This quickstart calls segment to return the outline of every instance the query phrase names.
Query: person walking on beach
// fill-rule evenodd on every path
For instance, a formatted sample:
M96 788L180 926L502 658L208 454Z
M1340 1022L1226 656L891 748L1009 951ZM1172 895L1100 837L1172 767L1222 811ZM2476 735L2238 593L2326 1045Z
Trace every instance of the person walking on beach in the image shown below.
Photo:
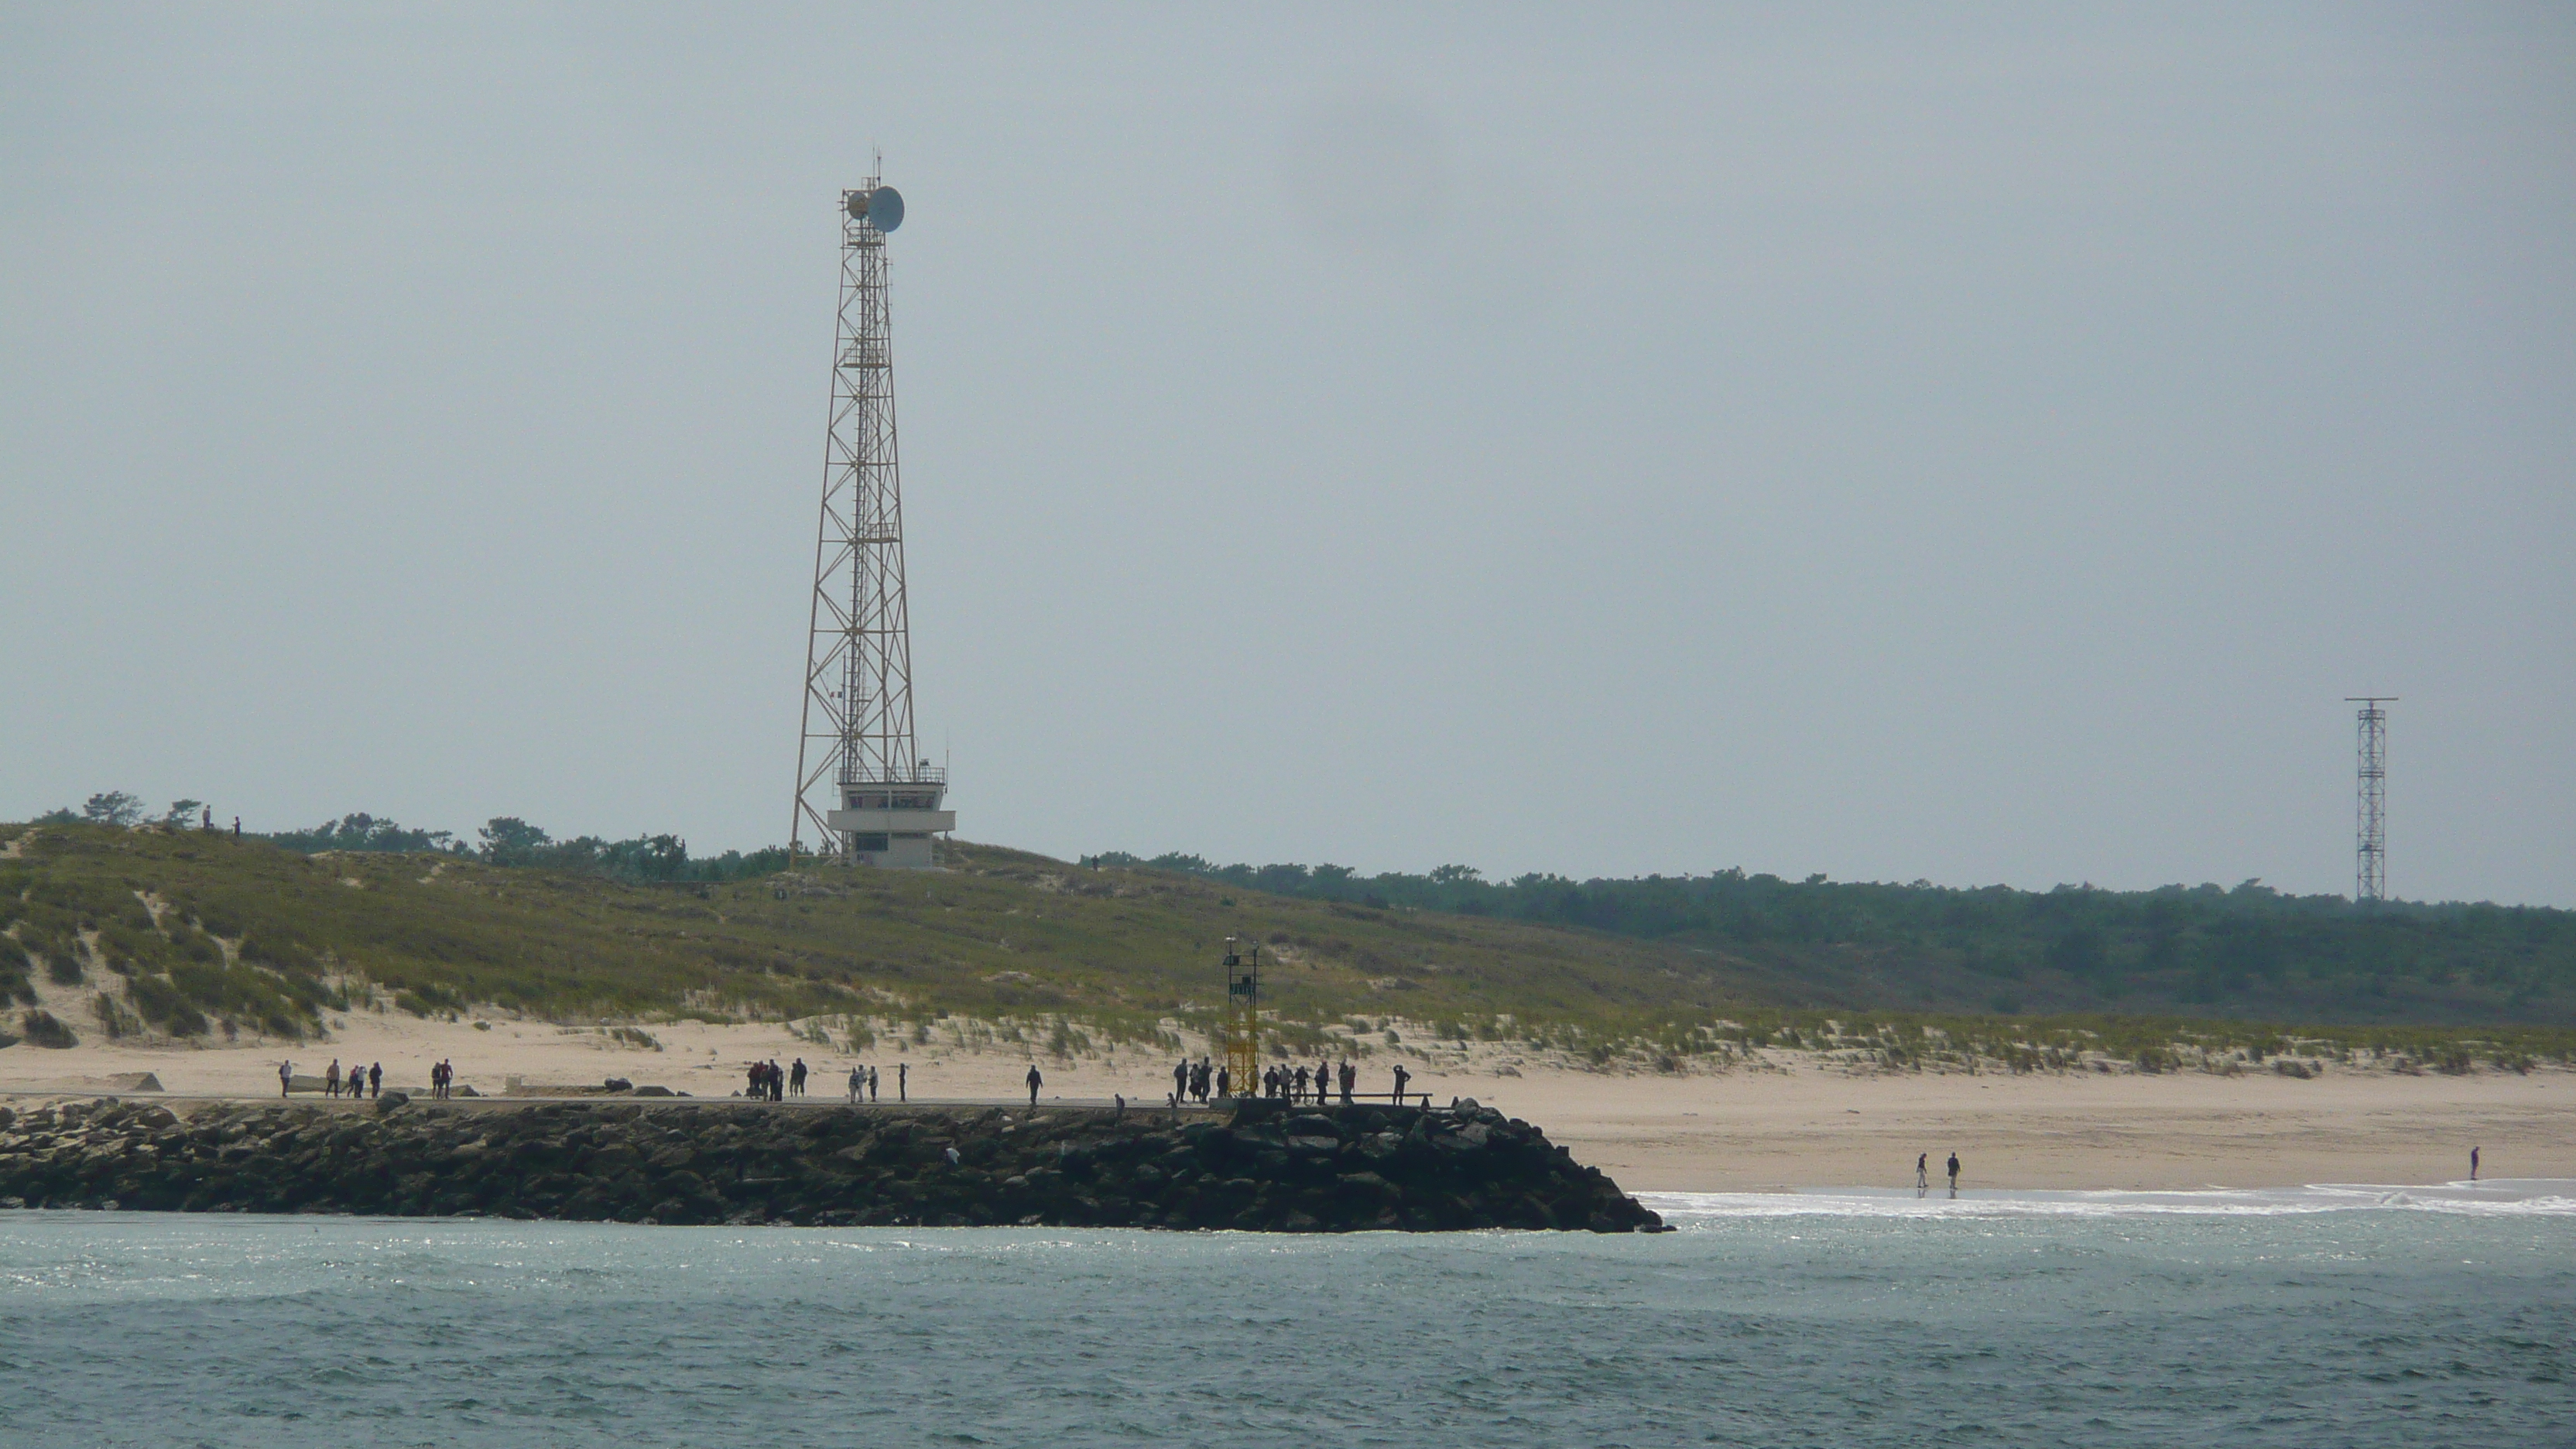
M1028 1089L1030 1107L1034 1108L1043 1079L1038 1067L1032 1062L1025 1079Z
M1928 1153L1918 1154L1917 1173L1917 1183L1918 1189L1928 1188Z
M293 1069L291 1060L281 1060L278 1069L278 1074L281 1085L281 1099L285 1098L291 1090Z
M1954 1150L1948 1157L1946 1168L1950 1190L1956 1193L1961 1167L1960 1161Z
M2470 1155L2470 1180L2473 1184L2478 1181L2480 1162L2480 1148L2473 1145Z

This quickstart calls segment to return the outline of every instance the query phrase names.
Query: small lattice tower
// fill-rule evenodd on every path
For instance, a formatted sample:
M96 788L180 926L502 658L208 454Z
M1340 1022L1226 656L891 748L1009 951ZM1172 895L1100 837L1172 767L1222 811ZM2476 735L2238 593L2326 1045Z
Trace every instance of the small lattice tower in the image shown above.
M904 217L902 196L873 175L861 187L842 192L841 276L826 465L810 611L803 718L790 846L856 864L924 868L934 865L933 836L954 829L954 812L944 809L945 770L920 757L915 729L887 281L887 238Z
M2379 902L2386 898L2385 800L2387 704L2396 702L2396 697L2346 697L2362 707L2357 711L2356 872L2356 901Z
M1230 1089L1238 1095L1256 1095L1261 1066L1259 1047L1260 1019L1260 943L1229 936L1223 963L1228 981L1224 1029L1224 1059L1230 1075Z

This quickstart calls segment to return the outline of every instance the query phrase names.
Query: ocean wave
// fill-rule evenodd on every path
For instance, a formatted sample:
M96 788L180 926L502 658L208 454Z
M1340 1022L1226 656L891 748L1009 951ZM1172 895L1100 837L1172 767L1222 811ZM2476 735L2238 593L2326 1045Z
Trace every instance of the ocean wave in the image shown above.
M1826 1188L1754 1193L1638 1192L1637 1199L1680 1228L1728 1219L1800 1216L1986 1218L2091 1218L2184 1215L2217 1216L2274 1216L2357 1211L2406 1211L2478 1216L2576 1216L2576 1179L2500 1179L2423 1185L2321 1183L2291 1188L2178 1191L2071 1191L1931 1188Z

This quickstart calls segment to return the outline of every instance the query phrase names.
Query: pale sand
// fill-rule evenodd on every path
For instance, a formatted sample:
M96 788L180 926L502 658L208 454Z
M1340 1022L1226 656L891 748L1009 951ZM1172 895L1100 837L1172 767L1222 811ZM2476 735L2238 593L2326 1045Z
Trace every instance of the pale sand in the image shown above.
M1596 1072L1545 1063L1499 1048L1394 1052L1382 1047L1363 1066L1361 1087L1384 1093L1398 1059L1436 1103L1467 1096L1529 1120L1631 1190L1699 1191L1912 1185L1915 1155L1961 1155L1967 1184L1985 1187L2159 1189L2290 1186L2318 1182L2435 1183L2465 1177L2468 1148L2482 1146L2486 1176L2576 1177L2576 1071L2407 1076L2335 1066L2313 1081L2276 1076L1908 1073L1856 1077L1799 1052L1768 1052L1771 1069L1677 1076ZM747 1060L803 1058L815 1072L810 1094L837 1100L850 1067L861 1059L881 1070L883 1101L895 1100L897 1063L908 1065L913 1100L1025 1100L1026 1049L881 1044L857 1056L803 1039L783 1025L650 1024L661 1052L621 1045L596 1030L494 1017L490 1028L357 1011L324 1043L209 1045L101 1041L77 991L47 987L48 1004L83 1034L83 1046L55 1052L22 1044L0 1052L0 1091L101 1090L110 1074L152 1071L170 1093L273 1097L280 1056L317 1075L330 1061L385 1064L388 1086L421 1091L432 1060L452 1058L461 1083L498 1095L512 1075L532 1086L596 1085L613 1075L710 1098L738 1090ZM1170 1089L1170 1057L1122 1052L1103 1058L1040 1059L1044 1099L1159 1102Z

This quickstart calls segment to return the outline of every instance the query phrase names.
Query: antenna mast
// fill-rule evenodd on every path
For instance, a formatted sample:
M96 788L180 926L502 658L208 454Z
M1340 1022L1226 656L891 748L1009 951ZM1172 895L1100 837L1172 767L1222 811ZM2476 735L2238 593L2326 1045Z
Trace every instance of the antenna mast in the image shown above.
M2385 899L2385 790L2386 704L2396 702L2397 697L2347 697L2346 701L2362 705L2357 712L2356 901L2377 903Z
M931 834L954 829L954 811L944 810L945 771L919 756L914 722L887 282L887 237L904 219L902 196L872 174L862 187L842 192L842 261L830 420L809 625L809 644L790 852L799 851L807 828L816 831L815 851L854 864L931 867Z

